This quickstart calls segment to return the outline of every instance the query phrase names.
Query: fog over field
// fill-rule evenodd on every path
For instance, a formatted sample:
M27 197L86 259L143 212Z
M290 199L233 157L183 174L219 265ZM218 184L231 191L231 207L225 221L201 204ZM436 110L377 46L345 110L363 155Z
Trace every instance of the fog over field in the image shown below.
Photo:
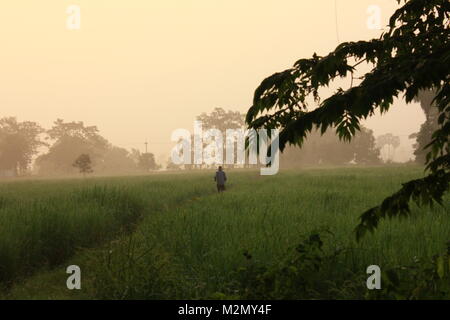
M2 3L0 14L0 38L3 43L0 62L0 96L1 116L16 116L21 121L35 121L48 129L58 117L67 121L83 121L88 125L97 125L102 135L115 145L128 149L137 148L143 152L145 140L159 162L167 159L174 144L170 139L171 133L178 128L193 130L193 122L198 114L211 111L216 107L245 113L251 105L254 91L264 77L293 65L299 58L311 56L315 52L322 56L335 48L339 42L378 38L381 32L368 24L371 16L370 5L380 7L380 24L383 29L390 16L398 6L396 1L388 0L337 1L333 0L308 1L286 0L211 1L207 0L127 1L101 1L79 0L75 3L81 10L81 29L69 30L66 26L66 10L72 2L51 0L33 1L17 0ZM407 137L418 130L426 118L417 103L407 105L401 100L385 115L372 117L364 124L374 131L375 136L391 133L400 137L401 145L396 152L394 161L406 161L413 158L413 141Z
M352 305L335 303L331 307L313 304L312 312L319 317L322 310L334 311L337 306L353 310L354 300L450 300L450 1L444 0L2 0L0 12L0 300L147 300L147 304L132 304L133 311L142 306L146 315L164 313L163 319L220 319L247 315L268 319L288 319L319 300L350 300ZM102 312L118 308L130 315L122 303L102 305ZM381 303L367 307L384 314ZM37 310L13 306L14 311ZM291 316L280 316L280 311L291 312ZM402 307L414 312L412 303Z

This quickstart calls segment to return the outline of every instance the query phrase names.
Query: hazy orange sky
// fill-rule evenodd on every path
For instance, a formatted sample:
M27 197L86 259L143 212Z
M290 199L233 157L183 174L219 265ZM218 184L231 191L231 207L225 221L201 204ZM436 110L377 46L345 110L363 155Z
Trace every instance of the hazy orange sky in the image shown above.
M3 2L0 6L0 117L17 116L19 120L33 120L48 128L57 117L69 121L83 121L89 125L97 125L102 135L115 145L143 150L145 139L149 140L149 149L161 159L167 159L173 144L170 140L171 132L178 128L192 129L194 119L199 113L218 107L246 112L251 103L254 90L266 76L289 67L299 58L311 56L314 52L323 55L335 48L338 42L373 38L379 36L381 31L368 29L367 24L369 5L378 5L382 10L382 26L386 25L397 4L396 0L337 0L337 31L335 16L335 0L71 0L16 0ZM410 159L413 141L406 138L409 134L418 131L425 118L418 104L406 105L401 100L387 115L370 119L366 124L377 135L390 132L401 136L403 145L398 151L396 160ZM69 5L78 5L81 9L81 29L69 30L66 26L68 15L65 11Z

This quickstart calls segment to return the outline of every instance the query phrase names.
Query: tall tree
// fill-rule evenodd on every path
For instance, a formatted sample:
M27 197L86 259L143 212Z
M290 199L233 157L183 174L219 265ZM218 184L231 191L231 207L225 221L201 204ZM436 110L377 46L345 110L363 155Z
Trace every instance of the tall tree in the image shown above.
M439 129L438 118L439 114L438 109L432 106L434 97L436 96L436 92L432 90L422 90L417 97L417 101L420 102L421 107L425 114L426 118L425 122L421 126L420 131L410 136L411 139L416 139L416 142L414 146L415 150L414 153L416 157L415 162L422 164L426 163L427 147L432 140L432 136L435 131Z
M391 133L387 133L378 137L376 141L377 146L381 149L385 147L387 147L387 152L386 161L391 163L394 159L395 150L400 146L400 138L397 136L395 136Z
M353 140L349 142L340 141L332 132L325 132L322 136L319 131L315 130L310 133L303 145L301 149L291 147L287 147L281 156L280 164L284 167L288 167L302 165L344 165L353 161L357 163L366 165L377 164L380 162L379 155L379 150L375 144L375 139L371 130L362 127L361 131L357 133Z
M128 173L136 172L138 168L137 165L137 161L134 160L132 153L125 149L117 146L110 145L104 152L100 154L100 158L97 162L96 171L105 174Z
M19 175L24 173L28 170L33 158L38 152L39 148L46 145L41 136L44 130L41 126L34 122L27 121L23 122L18 122L16 118L10 117L0 119L0 170L9 171L13 172L14 175Z
M428 177L405 183L399 191L384 200L382 204L371 209L362 214L360 223L356 229L356 235L359 240L367 231L374 231L382 218L410 214L410 200L415 201L419 206L442 202L444 193L448 191L450 178L450 149L449 145L450 121L450 32L449 28L450 4L449 0L397 0L403 5L390 17L389 30L378 39L368 41L348 42L340 44L333 52L324 57L314 54L312 58L298 60L292 68L275 74L265 79L255 91L253 103L246 116L246 120L251 128L280 128L280 147L283 151L287 144L296 144L301 146L305 138L315 127L323 133L332 127L336 127L336 132L341 139L351 140L360 128L360 121L374 114L377 109L385 113L392 105L395 97L403 93L407 104L417 98L420 90L435 90L433 106L437 109L439 128L434 132L428 149L427 160ZM332 81L339 77L344 78L348 77L352 80L349 88L340 88L333 94L324 100L320 100L319 89L330 85ZM371 71L359 76L355 75L358 66L364 63L371 65ZM319 106L312 111L307 107L310 95Z
M238 111L234 111L230 110L227 111L222 108L215 108L210 114L203 113L198 116L197 120L202 122L203 130L214 129L218 129L222 133L224 140L224 146L223 150L224 154L222 155L225 160L226 144L226 129L245 129L245 115ZM235 151L234 157L234 164L237 160L237 154ZM188 165L187 168L193 168L198 167L195 165ZM205 145L211 141L203 141ZM192 150L192 158L193 156L194 150ZM235 143L235 150L237 147Z
M142 153L139 158L139 162L138 164L139 168L145 171L157 170L158 169L158 165L156 163L155 159L154 154L150 153Z
M93 165L102 160L102 156L110 147L108 141L99 134L97 127L93 126L85 126L83 122L68 122L58 119L50 130L47 131L49 136L54 142L46 154L40 156L35 162L39 168L40 173L55 174L69 174L75 172L72 164L74 159L81 154L90 154Z
M130 152L126 149L115 146L108 142L105 138L101 136L96 126L85 126L83 122L68 122L58 119L52 128L47 132L53 143L47 153L42 155L36 160L36 164L41 174L71 174L75 173L74 167L72 166L73 160L81 154L89 154L92 166L98 174L111 174L136 172L139 168L140 152L134 149Z
M245 115L237 111L227 111L222 108L215 108L210 114L203 113L198 116L197 120L202 122L204 129L218 129L224 134L227 129L237 129L245 127Z

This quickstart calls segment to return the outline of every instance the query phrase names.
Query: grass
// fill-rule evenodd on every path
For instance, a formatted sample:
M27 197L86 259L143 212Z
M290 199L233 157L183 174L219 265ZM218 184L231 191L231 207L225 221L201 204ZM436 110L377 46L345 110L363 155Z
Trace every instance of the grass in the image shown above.
M120 235L129 233L140 220L148 214L162 210L182 202L185 198L208 192L202 185L202 180L194 177L190 181L189 185L183 183L183 177L156 176L152 178L139 177L127 178L120 178L23 181L0 184L0 240L0 282L8 285L18 278L27 276L42 267L51 267L62 263L74 254L77 249L92 247L116 238Z
M363 287L367 266L377 264L384 270L409 264L415 259L430 260L433 255L444 250L450 235L450 218L447 207L424 209L413 208L413 216L405 220L384 221L374 235L369 235L360 243L355 243L353 231L360 214L400 187L401 183L423 175L423 169L411 167L348 168L282 172L274 177L262 177L256 172L229 172L230 182L227 193L215 194L210 173L177 174L142 177L56 181L39 181L1 184L0 231L0 256L10 262L6 274L3 266L3 278L14 284L4 294L4 298L111 299L175 299L244 298L242 285L249 279L261 279L256 270L263 270L264 277L276 274L276 280L286 288L290 286L277 272L290 264L296 247L313 232L318 231L325 240L324 251L331 256L333 252L340 252L329 269L320 270L322 279L317 288L333 283L333 291L328 288L316 294L309 292L283 292L277 289L275 297L364 298L367 290ZM83 271L83 290L71 292L65 288L65 265L78 264ZM261 287L251 287L257 298L274 297L261 291ZM299 274L286 278L299 280Z

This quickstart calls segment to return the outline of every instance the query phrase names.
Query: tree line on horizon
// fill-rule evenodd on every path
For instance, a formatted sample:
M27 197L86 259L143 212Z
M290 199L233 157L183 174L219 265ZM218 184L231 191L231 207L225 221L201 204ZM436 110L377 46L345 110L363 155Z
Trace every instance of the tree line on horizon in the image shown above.
M142 153L136 149L127 150L113 145L100 135L96 126L87 126L82 122L65 122L61 119L56 120L52 128L47 131L37 123L29 121L20 122L14 117L0 118L0 176L23 176L33 173L45 176L72 175L79 172L86 173L93 171L97 173L104 174L139 172L145 172L159 168L152 153ZM87 165L92 168L87 170ZM86 169L81 170L82 166Z
M306 166L331 165L340 166L352 163L362 165L376 165L383 164L380 151L383 147L387 146L389 150L388 156L385 162L393 163L393 151L399 146L400 142L399 137L389 134L383 135L375 138L373 131L362 126L360 131L356 133L355 137L351 142L342 141L331 132L326 132L322 134L318 131L314 131L308 136L301 149L288 145L280 156L280 164L281 168L292 168ZM210 114L203 113L196 117L196 120L201 121L204 130L213 129L217 129L224 133L228 129L237 129L246 127L245 120L245 115L236 111L227 111L222 108L215 108ZM417 157L424 152L418 149L423 148L431 138L431 135L426 138L426 133L422 133L422 128L420 133L424 141L415 145L416 150L417 162L423 165L422 157ZM167 168L174 170L188 169L188 170L205 168L205 165L190 165L182 166L174 164L169 158ZM421 100L422 107L427 100Z
M61 119L56 120L48 131L35 122L29 121L20 122L14 117L0 118L0 177L11 176L23 176L32 173L44 176L71 175L81 173L115 174L120 173L143 173L162 168L162 164L156 164L154 153L142 153L136 149L129 150L113 145L101 136L96 126L87 126L82 122L66 122ZM394 148L398 146L397 137L388 134L375 138L372 130L363 127L350 143L339 140L332 132L322 134L318 131L312 132L301 149L289 145L280 156L281 168L324 165L345 165L350 163L366 165L381 164L380 150L383 145L390 145ZM212 112L200 114L196 119L202 122L204 129L219 129L222 133L229 129L245 128L245 114L216 107ZM436 120L430 112L430 103L429 94L425 93L419 99L427 120L422 126L420 132L410 137L418 139L415 145L416 161L423 164L425 160L423 148L429 142L433 128L437 125ZM166 166L168 170L189 170L205 168L204 166L190 165L181 166L173 163L169 157Z

